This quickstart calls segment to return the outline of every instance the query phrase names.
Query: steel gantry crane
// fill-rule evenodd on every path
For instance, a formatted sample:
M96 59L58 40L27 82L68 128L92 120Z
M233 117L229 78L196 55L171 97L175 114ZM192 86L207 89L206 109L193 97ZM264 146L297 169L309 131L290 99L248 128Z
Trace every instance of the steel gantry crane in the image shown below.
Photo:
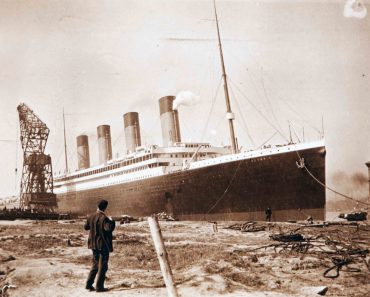
M50 129L42 122L26 104L21 103L17 108L19 114L20 128L20 139L23 151L23 166L20 190L20 205L21 209L33 209L41 211L46 211L53 212L57 206L56 196L53 192L53 185L52 164L50 155L45 155L44 152Z

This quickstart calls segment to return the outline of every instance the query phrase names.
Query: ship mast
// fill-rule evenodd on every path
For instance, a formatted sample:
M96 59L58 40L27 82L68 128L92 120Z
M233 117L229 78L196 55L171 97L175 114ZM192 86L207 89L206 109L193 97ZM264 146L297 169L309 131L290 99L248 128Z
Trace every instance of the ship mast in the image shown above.
M67 176L68 172L68 163L67 152L66 135L65 122L65 118L64 107L63 109L63 121L64 137L64 142L65 158L66 174Z
M224 90L226 103L227 111L227 117L229 124L230 138L232 150L232 154L237 152L237 148L235 135L233 121L235 119L235 115L234 114L231 110L228 88L226 72L224 62L223 54L220 35L219 28L217 13L216 8L216 4L215 0L214 1L214 8L217 31L219 48L221 62L222 72L222 76L224 84Z

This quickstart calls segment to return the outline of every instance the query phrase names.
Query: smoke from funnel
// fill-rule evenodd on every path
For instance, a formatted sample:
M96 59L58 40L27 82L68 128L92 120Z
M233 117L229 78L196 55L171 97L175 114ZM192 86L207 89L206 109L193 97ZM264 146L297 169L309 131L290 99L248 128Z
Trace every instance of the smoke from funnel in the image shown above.
M200 98L192 92L190 91L182 91L177 94L175 99L173 102L173 109L176 110L177 110L180 105L182 105L189 106L194 105L198 102Z
M351 177L353 183L357 186L367 185L368 181L368 179L366 175L362 173L358 172L359 173L354 173Z
M333 188L342 193L353 197L359 199L368 197L369 192L368 191L368 183L367 176L360 172L358 172L351 174L341 171L336 171L331 177L333 185Z
M367 9L363 3L362 0L347 0L344 7L343 15L348 18L352 17L357 18L362 18L366 17L367 13Z

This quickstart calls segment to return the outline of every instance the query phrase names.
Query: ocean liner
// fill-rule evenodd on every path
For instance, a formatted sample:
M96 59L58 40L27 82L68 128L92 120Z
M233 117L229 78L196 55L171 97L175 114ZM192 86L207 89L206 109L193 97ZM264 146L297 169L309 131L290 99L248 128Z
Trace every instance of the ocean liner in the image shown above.
M57 196L59 212L70 212L81 215L94 211L96 201L102 198L109 200L109 212L113 217L127 214L133 216L146 216L156 213L165 212L180 220L264 220L266 207L272 208L272 220L304 219L310 216L314 219L325 220L325 188L318 182L325 183L325 146L323 140L307 143L289 144L281 146L273 146L252 151L240 151L237 145L233 125L234 115L231 110L216 9L215 14L220 53L231 145L224 147L218 147L205 143L185 143L181 141L179 114L174 105L176 97L166 96L159 99L159 106L162 130L163 146L152 145L145 147L141 146L139 116L135 111L124 114L125 141L128 153L119 159L112 159L112 152L109 125L102 125L97 128L100 166L90 167L88 138L85 134L77 137L78 171L54 177L54 192Z

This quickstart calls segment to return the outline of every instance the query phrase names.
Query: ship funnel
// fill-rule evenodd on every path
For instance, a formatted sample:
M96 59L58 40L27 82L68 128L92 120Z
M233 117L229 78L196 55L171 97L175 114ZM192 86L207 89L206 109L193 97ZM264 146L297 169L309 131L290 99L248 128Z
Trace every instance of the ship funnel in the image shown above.
M101 125L97 127L98 140L99 158L99 163L104 165L107 161L112 159L112 150L111 141L110 126L108 125Z
M124 127L126 144L127 152L128 153L134 152L137 147L142 145L141 144L140 130L139 119L139 114L136 112L129 112L123 115L124 121Z
M88 136L86 135L79 135L77 138L77 146L78 164L78 168L79 170L89 168L90 166L89 146L88 141Z
M181 138L180 131L178 111L173 109L173 102L176 97L174 96L166 96L159 99L160 114L162 131L163 146L172 146L176 142L181 142Z

